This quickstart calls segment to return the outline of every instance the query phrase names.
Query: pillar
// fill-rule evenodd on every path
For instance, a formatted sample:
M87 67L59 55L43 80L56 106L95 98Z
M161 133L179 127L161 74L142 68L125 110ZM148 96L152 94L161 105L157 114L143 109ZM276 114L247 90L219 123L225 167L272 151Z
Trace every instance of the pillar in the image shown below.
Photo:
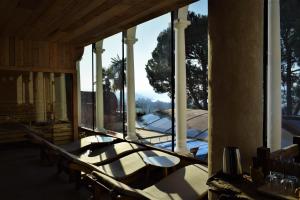
M81 89L80 74L80 61L77 61L76 64L77 81L77 95L78 111L78 125L81 126Z
M280 34L280 4L279 0L268 0L268 99L268 105L267 110L268 115L267 128L267 144L269 148L273 151L277 150L281 148L281 86L281 57Z
M33 86L33 72L29 72L28 87L28 88L29 104L33 104L34 103L34 99Z
M36 117L36 122L43 122L46 120L45 111L45 107L44 90L44 77L43 72L37 72L35 80L35 99Z
M98 41L95 46L96 60L96 131L104 131L104 117L103 90L103 86L102 67L102 54L105 50L101 47L103 46L103 41L101 40L102 41Z
M23 75L21 74L19 75L18 76L16 80L16 86L17 90L16 92L17 96L16 94L17 98L17 103L18 105L22 105L24 103L23 100L24 100L23 97Z
M185 30L190 23L187 19L188 6L178 9L178 18L174 21L175 35L175 108L176 130L176 142L175 151L182 153L188 153L186 142L187 134L186 136L187 127L186 122L187 124L186 115L187 104L186 89L186 68L185 45Z
M126 74L127 94L127 135L126 139L134 141L134 140L138 140L136 133L135 127L136 119L135 90L134 63L134 44L137 40L135 37L136 31L136 27L133 27L127 30L127 34L125 39L125 43L127 47L127 53Z
M60 99L59 114L59 120L64 121L68 121L67 113L67 109L66 94L66 90L65 75L64 73L60 73L59 78L59 94Z
M22 82L22 100L23 102L21 103L26 104L26 80L23 79Z
M54 110L56 101L55 92L55 76L53 72L51 73L50 74L50 79L49 77L50 87L50 99L51 97L50 101L52 113L51 114L51 120L54 120Z
M209 174L211 175L222 169L222 157L224 146L237 146L240 150L243 170L248 171L252 161L252 156L255 156L257 147L262 146L263 134L263 1L259 0L228 0L224 1L214 0L208 0L208 7L209 16L208 21L209 25L208 30L209 35L208 58L209 104L208 108L209 118L209 136L208 140L209 144L208 160Z

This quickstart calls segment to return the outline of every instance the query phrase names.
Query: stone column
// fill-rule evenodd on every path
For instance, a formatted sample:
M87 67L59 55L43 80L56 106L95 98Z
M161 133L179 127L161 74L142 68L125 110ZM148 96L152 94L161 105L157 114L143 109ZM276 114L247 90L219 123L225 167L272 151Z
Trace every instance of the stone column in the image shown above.
M127 34L125 39L125 43L127 46L127 55L126 74L127 94L127 135L126 139L134 141L134 140L138 140L136 133L135 125L136 121L135 93L134 66L134 44L137 40L135 37L136 31L136 27L133 27L127 30Z
M23 79L22 84L22 98L23 104L26 104L26 80Z
M255 156L257 147L262 146L263 134L263 5L263 1L259 0L228 0L224 1L214 0L209 0L208 5L209 19L208 17L209 48L208 57L209 105L208 109L209 115L209 151L208 166L210 175L222 169L222 160L223 148L226 146L237 146L240 150L243 170L248 171L252 161L252 157Z
M189 152L187 148L186 141L187 136L186 133L187 129L186 122L187 124L186 115L187 104L186 89L186 68L185 45L185 30L190 23L187 19L188 6L178 9L178 19L174 21L175 35L175 108L176 130L176 142L175 151L182 153L187 153Z
M279 0L269 0L268 3L268 107L267 136L267 144L269 148L273 151L277 150L281 148L281 86L281 57L280 34L280 4Z
M38 72L36 73L35 84L35 99L36 117L36 122L44 122L46 119L45 112L45 107L44 90L44 77L43 72Z
M18 105L22 105L24 103L23 94L24 90L23 92L23 75L21 74L17 77L16 81L17 85L16 83L17 88L16 95L17 93L16 97L17 95L17 103Z
M59 77L59 90L60 96L59 94L60 99L59 116L59 120L64 121L68 121L67 113L67 109L66 94L66 89L65 78L65 74L63 73L61 73Z
M55 92L55 76L53 72L51 73L50 74L50 80L49 78L50 86L50 96L51 100L50 101L52 113L51 116L51 120L54 120L55 105L56 101Z
M28 88L29 103L32 104L34 103L33 86L33 72L29 72Z
M77 61L76 64L77 81L77 95L78 111L78 125L81 126L81 89L80 74L80 61Z
M103 94L103 86L102 67L102 54L105 50L102 48L103 44L103 43L102 39L101 41L98 41L95 46L96 60L96 131L101 131L101 132L105 131L104 126L104 113Z

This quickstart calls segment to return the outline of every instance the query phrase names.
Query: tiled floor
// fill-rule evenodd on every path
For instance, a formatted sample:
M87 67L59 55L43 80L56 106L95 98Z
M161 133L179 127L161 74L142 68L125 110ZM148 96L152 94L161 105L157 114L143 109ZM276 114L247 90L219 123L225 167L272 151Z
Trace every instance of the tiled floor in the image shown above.
M75 190L75 184L68 182L68 177L65 175L56 176L56 166L47 166L41 163L39 156L39 149L28 145L7 146L4 148L0 143L0 199L4 200L74 200L89 199L89 193L83 188L80 190Z

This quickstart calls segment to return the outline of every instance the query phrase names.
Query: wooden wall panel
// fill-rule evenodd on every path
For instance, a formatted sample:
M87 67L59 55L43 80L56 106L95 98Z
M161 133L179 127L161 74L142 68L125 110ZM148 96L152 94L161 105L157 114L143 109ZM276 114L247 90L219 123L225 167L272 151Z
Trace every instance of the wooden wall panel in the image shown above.
M78 52L78 47L76 48L70 44L41 41L36 41L19 39L14 37L6 38L0 37L0 69L7 70L30 71L52 72L56 72L73 73L77 70L75 69L77 57L76 52Z
M3 65L8 66L9 64L9 42L8 38L0 38L0 61L1 65Z

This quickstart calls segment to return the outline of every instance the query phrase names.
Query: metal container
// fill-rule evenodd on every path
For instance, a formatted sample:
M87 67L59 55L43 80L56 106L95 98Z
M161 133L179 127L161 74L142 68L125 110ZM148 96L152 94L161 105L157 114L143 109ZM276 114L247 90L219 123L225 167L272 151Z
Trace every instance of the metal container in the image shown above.
M223 151L223 173L229 175L234 176L238 176L242 174L242 169L241 165L240 152L238 148L236 147L225 147Z

